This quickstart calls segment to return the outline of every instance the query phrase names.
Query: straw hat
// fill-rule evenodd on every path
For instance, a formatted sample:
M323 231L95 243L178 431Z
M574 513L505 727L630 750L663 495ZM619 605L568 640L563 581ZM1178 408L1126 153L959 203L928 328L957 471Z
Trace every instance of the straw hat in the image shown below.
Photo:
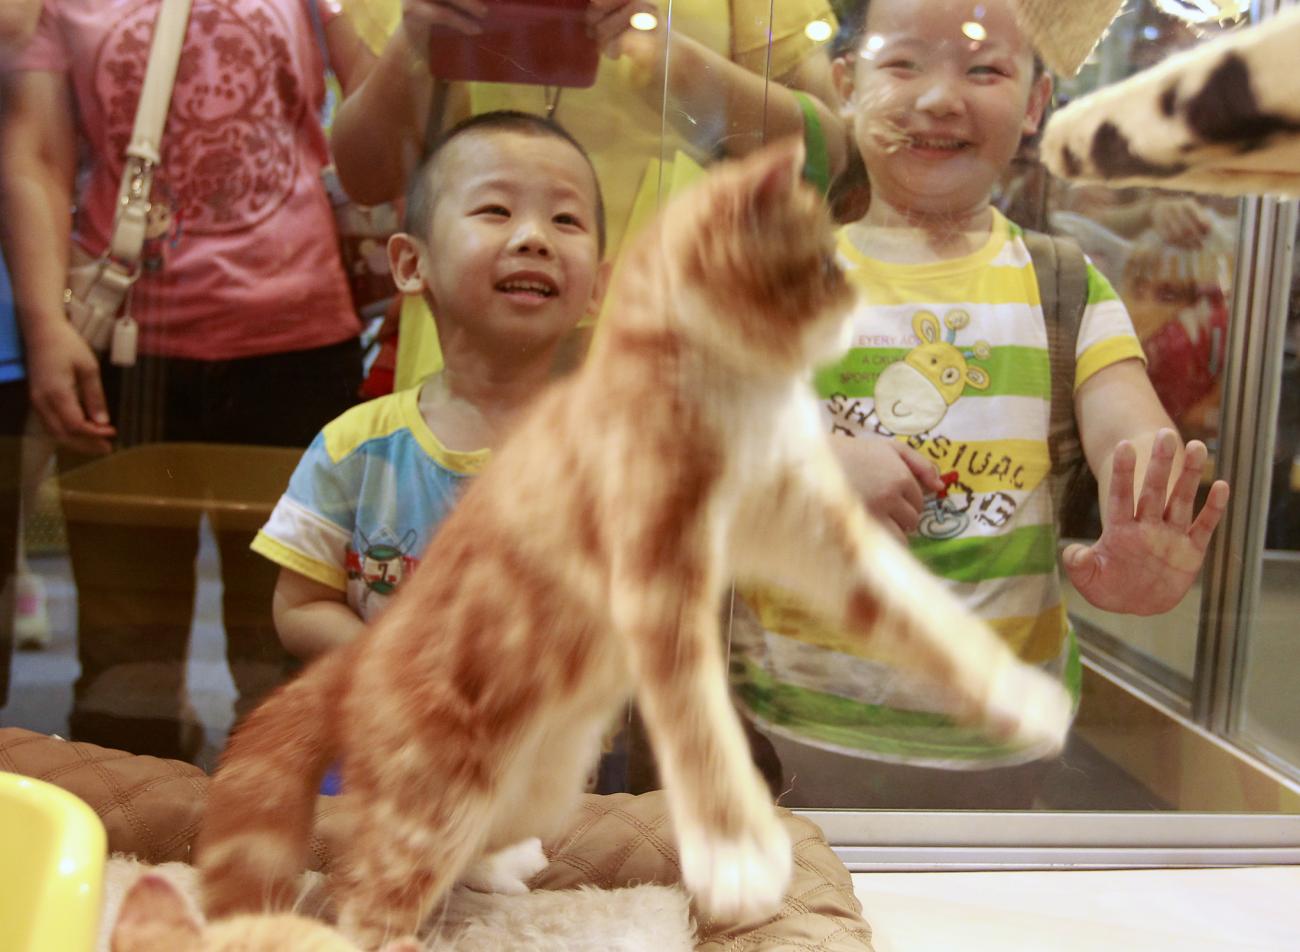
M1153 67L1071 103L1049 119L1039 151L1052 173L1068 179L1102 181L1114 185L1143 185L1227 195L1266 193L1300 196L1300 69L1296 66L1300 44L1300 7L1291 7L1268 19L1171 57Z

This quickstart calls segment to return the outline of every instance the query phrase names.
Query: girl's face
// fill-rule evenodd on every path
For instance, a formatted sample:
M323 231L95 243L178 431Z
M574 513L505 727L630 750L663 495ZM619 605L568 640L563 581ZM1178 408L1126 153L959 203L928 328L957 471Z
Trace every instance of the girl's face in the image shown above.
M1009 0L872 0L853 67L839 69L840 89L852 113L853 134L871 180L872 196L899 211L927 216L960 215L982 210L1024 136L1036 131L1051 90L1049 77L1034 77L1033 54L1019 31Z

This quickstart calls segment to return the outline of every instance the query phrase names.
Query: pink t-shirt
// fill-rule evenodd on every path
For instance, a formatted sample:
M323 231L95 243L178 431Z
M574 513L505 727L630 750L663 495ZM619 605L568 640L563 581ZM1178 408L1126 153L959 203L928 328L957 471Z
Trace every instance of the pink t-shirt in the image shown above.
M162 165L153 179L151 223L142 259L143 272L132 293L131 312L141 326L141 352L215 361L320 347L357 335L359 328L340 259L332 212L319 176L328 150L318 119L324 94L323 60L304 0L194 0L162 142ZM85 148L73 239L94 256L106 248L122 170L122 155L132 127L159 0L45 0L37 33L17 64L18 69L67 73L75 99ZM322 0L321 15L328 20L337 11Z

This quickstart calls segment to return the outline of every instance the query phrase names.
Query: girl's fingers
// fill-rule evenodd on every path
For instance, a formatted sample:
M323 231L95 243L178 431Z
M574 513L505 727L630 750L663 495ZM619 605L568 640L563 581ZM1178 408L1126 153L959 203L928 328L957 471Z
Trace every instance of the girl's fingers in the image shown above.
M1112 470L1109 497L1107 501L1106 524L1113 525L1133 521L1134 509L1133 482L1136 465L1136 454L1132 444L1126 440L1121 442L1116 446L1112 459Z
M1197 551L1203 554L1206 549L1211 536L1224 514L1230 494L1229 486L1225 481L1219 480L1214 483L1209 492L1206 503L1188 531L1188 538Z
M1191 441L1187 446L1184 454L1183 463L1165 508L1165 520L1176 528L1183 529L1190 524L1194 511L1196 494L1205 466L1208 454L1205 445L1199 441Z
M1164 514L1167 488L1177 445L1177 436L1173 431L1166 428L1159 431L1156 435L1149 462L1137 502L1136 517L1138 521L1152 522L1161 520Z

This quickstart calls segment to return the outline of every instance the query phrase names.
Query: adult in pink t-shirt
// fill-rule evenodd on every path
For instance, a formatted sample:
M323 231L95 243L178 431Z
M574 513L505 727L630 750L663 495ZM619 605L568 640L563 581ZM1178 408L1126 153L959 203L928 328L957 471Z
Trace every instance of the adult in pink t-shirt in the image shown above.
M329 0L193 0L151 196L150 228L129 308L139 327L139 362L125 372L98 359L63 316L62 298L70 244L95 257L107 247L121 173L160 0L44 0L35 35L15 63L3 119L3 198L15 295L26 345L33 405L70 464L73 452L99 454L145 442L173 441L305 446L320 427L354 402L360 375L359 328L339 254L332 212L319 175L329 156L319 117L324 96L324 61L307 3L318 2L331 61L347 91L373 61ZM82 672L75 689L71 732L80 739L167 756L188 755L183 676L193 602L197 525L162 527L93 524L71 520L68 543L79 594L78 649ZM252 533L220 532L227 652L242 711L279 678L285 660L269 618L274 575L246 550Z

